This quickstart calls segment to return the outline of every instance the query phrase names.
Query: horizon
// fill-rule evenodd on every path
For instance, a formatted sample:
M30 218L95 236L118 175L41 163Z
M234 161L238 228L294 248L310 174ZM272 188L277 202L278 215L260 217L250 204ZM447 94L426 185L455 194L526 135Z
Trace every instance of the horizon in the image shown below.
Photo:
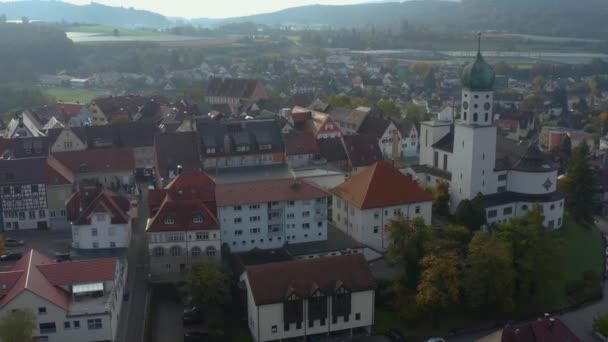
M195 19L199 18L220 19L270 13L290 8L311 5L345 5L375 2L389 2L384 0L283 0L279 1L273 0L257 0L253 1L245 0L225 0L219 3L214 2L212 11L209 11L209 0L196 1L192 0L176 0L169 2L162 0L96 0L95 3L111 6L131 8L148 11L160 14L166 17L173 18ZM93 2L89 0L58 0L64 2L76 5L87 5ZM26 0L14 0L12 1L0 1L4 3L24 1ZM393 2L400 2L400 0L396 0Z

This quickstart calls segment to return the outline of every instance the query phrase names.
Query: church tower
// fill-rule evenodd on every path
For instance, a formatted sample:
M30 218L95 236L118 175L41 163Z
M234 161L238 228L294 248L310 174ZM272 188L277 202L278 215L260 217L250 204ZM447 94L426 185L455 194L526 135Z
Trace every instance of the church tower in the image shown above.
M461 113L460 118L455 121L454 130L453 160L451 188L451 207L453 212L461 200L474 198L478 193L485 194L495 193L497 189L497 180L494 172L496 155L496 138L497 130L494 124L493 105L493 90L495 79L495 74L492 68L484 59L481 53L481 34L478 34L478 51L475 61L465 66L462 73L462 84Z

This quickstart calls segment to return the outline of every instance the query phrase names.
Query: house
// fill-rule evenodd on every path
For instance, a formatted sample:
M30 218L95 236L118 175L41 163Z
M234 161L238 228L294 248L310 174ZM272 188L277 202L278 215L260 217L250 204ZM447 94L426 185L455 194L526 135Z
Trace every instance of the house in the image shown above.
M378 146L377 141L374 137L366 135L358 135L347 135L342 138L344 149L348 157L349 169L352 173L356 173L360 170L377 162L384 160L381 150Z
M116 341L127 274L127 263L113 258L76 261L56 262L34 250L29 250L11 269L0 272L3 285L0 294L0 317L4 317L16 310L32 310L35 320L32 334L35 341L64 342L101 341Z
M342 184L330 190L333 196L332 207L332 221L336 227L345 232L356 240L380 252L385 252L390 242L390 237L386 228L392 221L403 217L412 218L421 217L427 225L431 223L432 195L424 191L417 183L394 167L389 162L383 161L377 163L358 173L353 175Z
M24 112L12 118L7 127L5 131L5 137L9 139L17 138L38 137L45 135L43 131L42 126L29 112Z
M65 205L66 201L72 192L74 187L75 178L72 172L51 155L47 159L47 179L46 186L47 202L49 217L49 225L50 229L70 229L70 224L67 218L67 213L65 209Z
M515 326L508 325L494 333L480 339L475 342L554 342L558 341L581 342L582 340L575 335L559 318L549 317L547 314L545 317L526 324Z
M576 148L581 142L585 141L591 150L594 150L595 145L592 134L579 130L575 130L568 128L543 126L539 136L539 147L547 151L551 151L559 147L563 139L567 136L570 138L572 149Z
M310 166L312 165L313 161L317 159L320 153L317 141L312 133L304 131L304 132L295 131L287 134L283 134L283 139L285 146L285 153L288 165L292 168L300 168Z
M283 179L279 180L267 180L244 183L222 184L217 186L216 190L217 212L222 231L222 243L227 245L232 252L248 251L256 248L263 249L279 248L286 244L293 244L323 240L327 240L327 206L329 194L315 185L302 180L294 179Z
M185 171L200 170L201 168L200 156L198 150L198 141L196 132L182 132L184 133L158 134L154 137L154 153L155 173L157 187L163 187L174 179L178 174L178 167Z
M47 157L38 157L36 158L10 159L0 159L0 184L2 191L0 196L3 220L4 224L4 230L37 229L47 229L49 225L49 220L46 189L47 179Z
M325 160L330 164L340 169L345 170L349 169L350 166L348 154L347 154L342 138L337 137L333 138L323 139L317 141L319 148L321 158Z
M536 146L532 146L505 138L497 133L494 112L493 90L495 75L491 66L486 62L479 51L476 60L465 67L462 73L463 85L461 107L461 116L454 122L442 122L435 120L421 123L420 165L425 167L414 176L423 183L438 175L444 174L445 178L435 180L450 183L450 210L453 214L462 200L471 200L480 193L484 199L487 223L491 225L505 222L514 217L523 216L536 202L543 206L545 219L544 223L547 227L558 228L562 225L564 194L557 189L557 169L548 156L540 152Z
M508 138L518 141L523 138L526 138L530 132L536 128L536 118L534 112L530 111L524 111L508 112L510 111L501 113L495 121L499 132L506 136Z
M74 174L78 185L89 186L101 185L124 195L134 193L135 188L134 177L135 162L132 148L109 148L107 149L95 149L89 150L54 153L53 156Z
M312 110L297 106L292 109L292 113L294 124L297 128L299 126L313 133L317 140L336 137L342 137L343 133L338 125L329 114Z
M126 95L124 96L114 96L100 97L92 100L88 106L88 109L92 116L92 125L105 125L111 123L126 122L130 120L135 116L148 100L146 97L133 95Z
M374 303L376 283L367 263L361 254L271 263L246 267L241 279L246 298L248 324L253 340L257 342L283 340L292 338L349 339L355 336L369 336L374 322Z
M150 217L147 222L146 233L150 265L150 272L154 281L175 281L182 280L191 263L196 260L206 260L219 261L221 248L220 237L220 225L215 214L215 181L205 173L198 171L182 171L163 189L149 191Z
M285 164L285 150L281 135L281 128L277 120L273 119L231 120L214 121L210 120L200 120L197 125L198 143L203 164L205 169L216 169L251 166Z
M333 119L337 122L344 134L353 134L357 133L361 126L364 121L371 111L371 108L362 106L360 106L352 110L348 108L332 108L329 112Z
M86 131L81 127L66 127L64 128L51 129L47 133L49 139L50 151L52 153L74 151L82 151L87 149Z
M391 120L384 118L380 113L375 113L372 115L368 115L358 131L359 134L370 136L375 140L381 151L381 152L385 159L396 159L400 158L404 155L401 132Z
M71 224L72 234L72 247L76 249L102 249L129 248L131 233L131 220L129 213L131 205L128 199L101 187L82 187L66 201L67 218Z
M397 118L393 118L392 121L395 125L400 134L401 138L400 145L400 154L401 158L414 157L418 155L419 141L419 137L418 130L414 122L410 120L406 119Z
M43 136L37 137L27 137L16 139L8 139L8 149L3 153L2 158L7 159L33 158L34 157L44 157L48 155L48 141L47 137Z
M236 114L239 106L245 102L258 102L259 100L268 99L268 95L263 85L259 80L235 78L219 78L213 77L209 79L207 88L206 97L207 102L211 105L226 104L230 107L232 113L225 113L228 114Z

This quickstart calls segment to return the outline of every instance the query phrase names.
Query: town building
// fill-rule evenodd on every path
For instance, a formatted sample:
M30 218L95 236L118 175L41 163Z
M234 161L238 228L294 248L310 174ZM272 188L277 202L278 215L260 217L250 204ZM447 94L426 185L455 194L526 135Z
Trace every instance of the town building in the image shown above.
M417 183L386 161L377 163L350 177L342 184L332 189L333 198L332 203L332 222L339 229L345 232L356 240L380 252L385 252L391 242L387 227L393 221L402 218L422 218L427 225L431 223L432 211L432 196L424 191Z
M329 114L297 106L292 109L292 119L296 128L297 129L311 131L317 140L330 138L341 137L344 135L339 126Z
M327 208L329 194L317 186L303 180L295 179L282 179L278 180L267 180L244 183L221 184L216 187L216 198L218 218L222 229L222 243L227 245L232 252L248 251L255 248L264 249L282 248L285 244L293 244L323 240L327 240Z
M238 109L242 104L249 103L254 103L268 98L268 95L262 83L258 80L234 78L218 78L214 77L209 79L206 95L206 101L211 105L228 105L231 111L226 115L238 114Z
M215 191L216 187L214 180L205 173L198 171L179 171L178 175L164 189L150 190L149 195L150 217L147 222L146 233L150 265L150 271L153 281L181 281L193 261L200 260L206 260L219 261L221 249L220 234L220 225L216 217Z
M564 138L567 137L570 139L572 149L576 148L581 142L585 141L591 150L594 150L595 145L593 135L584 131L561 127L555 127L543 126L539 136L539 147L546 151L552 151L559 147Z
M536 117L532 111L517 111L515 112L502 110L504 111L501 113L496 115L497 119L495 121L499 133L510 139L518 141L527 137L529 133L535 129L537 124L536 121Z
M279 262L246 267L241 279L246 297L248 327L255 342L286 340L293 338L349 339L355 336L369 336L374 322L374 307L376 283L367 263L361 254Z
M423 167L411 173L423 184L431 182L448 182L450 186L450 209L453 214L461 200L470 200L480 194L484 197L487 220L489 225L504 222L511 218L524 215L536 202L543 206L546 226L559 228L562 224L564 195L557 188L557 169L549 157L540 152L536 146L517 142L498 135L493 108L493 90L495 75L491 67L478 51L476 60L465 67L462 74L462 88L461 114L454 123L435 120L421 123L421 138L420 163Z
M72 247L76 249L104 249L129 248L131 233L130 200L101 187L95 188L82 188L73 194L66 202L67 217L71 225L72 233Z
M305 132L296 131L282 135L285 146L285 153L288 165L292 168L303 168L312 166L314 162L319 162L320 154L319 146L318 146L317 141L312 133L304 131Z
M74 189L75 176L71 171L51 155L47 159L47 180L46 187L48 211L49 215L49 225L50 229L70 229L70 223L67 218L67 213L65 209L65 205L66 201L72 193Z
M0 316L4 317L16 310L32 310L35 318L35 325L33 335L35 341L62 342L105 341L115 341L119 322L127 273L127 263L115 258L76 261L56 262L34 250L30 250L9 270L0 273L3 286L0 292Z
M581 342L582 340L573 333L560 319L546 315L545 317L526 324L513 326L509 325L489 335L475 341L476 342L519 342L523 341L528 342L551 342L558 341Z
M202 168L198 147L198 140L196 132L183 132L181 133L170 133L157 134L154 138L154 165L155 163L154 173L156 180L156 185L161 188L170 183L178 174L178 169L185 171L196 171Z
M91 101L88 106L88 110L91 114L92 122L93 125L106 125L111 123L126 122L132 119L146 103L149 99L142 96L127 95L123 96L115 96L99 97Z

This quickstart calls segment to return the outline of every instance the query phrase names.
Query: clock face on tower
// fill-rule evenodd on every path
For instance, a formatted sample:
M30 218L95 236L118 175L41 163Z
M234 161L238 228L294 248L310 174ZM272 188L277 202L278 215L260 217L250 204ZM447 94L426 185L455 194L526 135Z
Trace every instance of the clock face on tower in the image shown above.
M464 101L463 103L463 107L465 110L468 109L469 105L467 101Z

